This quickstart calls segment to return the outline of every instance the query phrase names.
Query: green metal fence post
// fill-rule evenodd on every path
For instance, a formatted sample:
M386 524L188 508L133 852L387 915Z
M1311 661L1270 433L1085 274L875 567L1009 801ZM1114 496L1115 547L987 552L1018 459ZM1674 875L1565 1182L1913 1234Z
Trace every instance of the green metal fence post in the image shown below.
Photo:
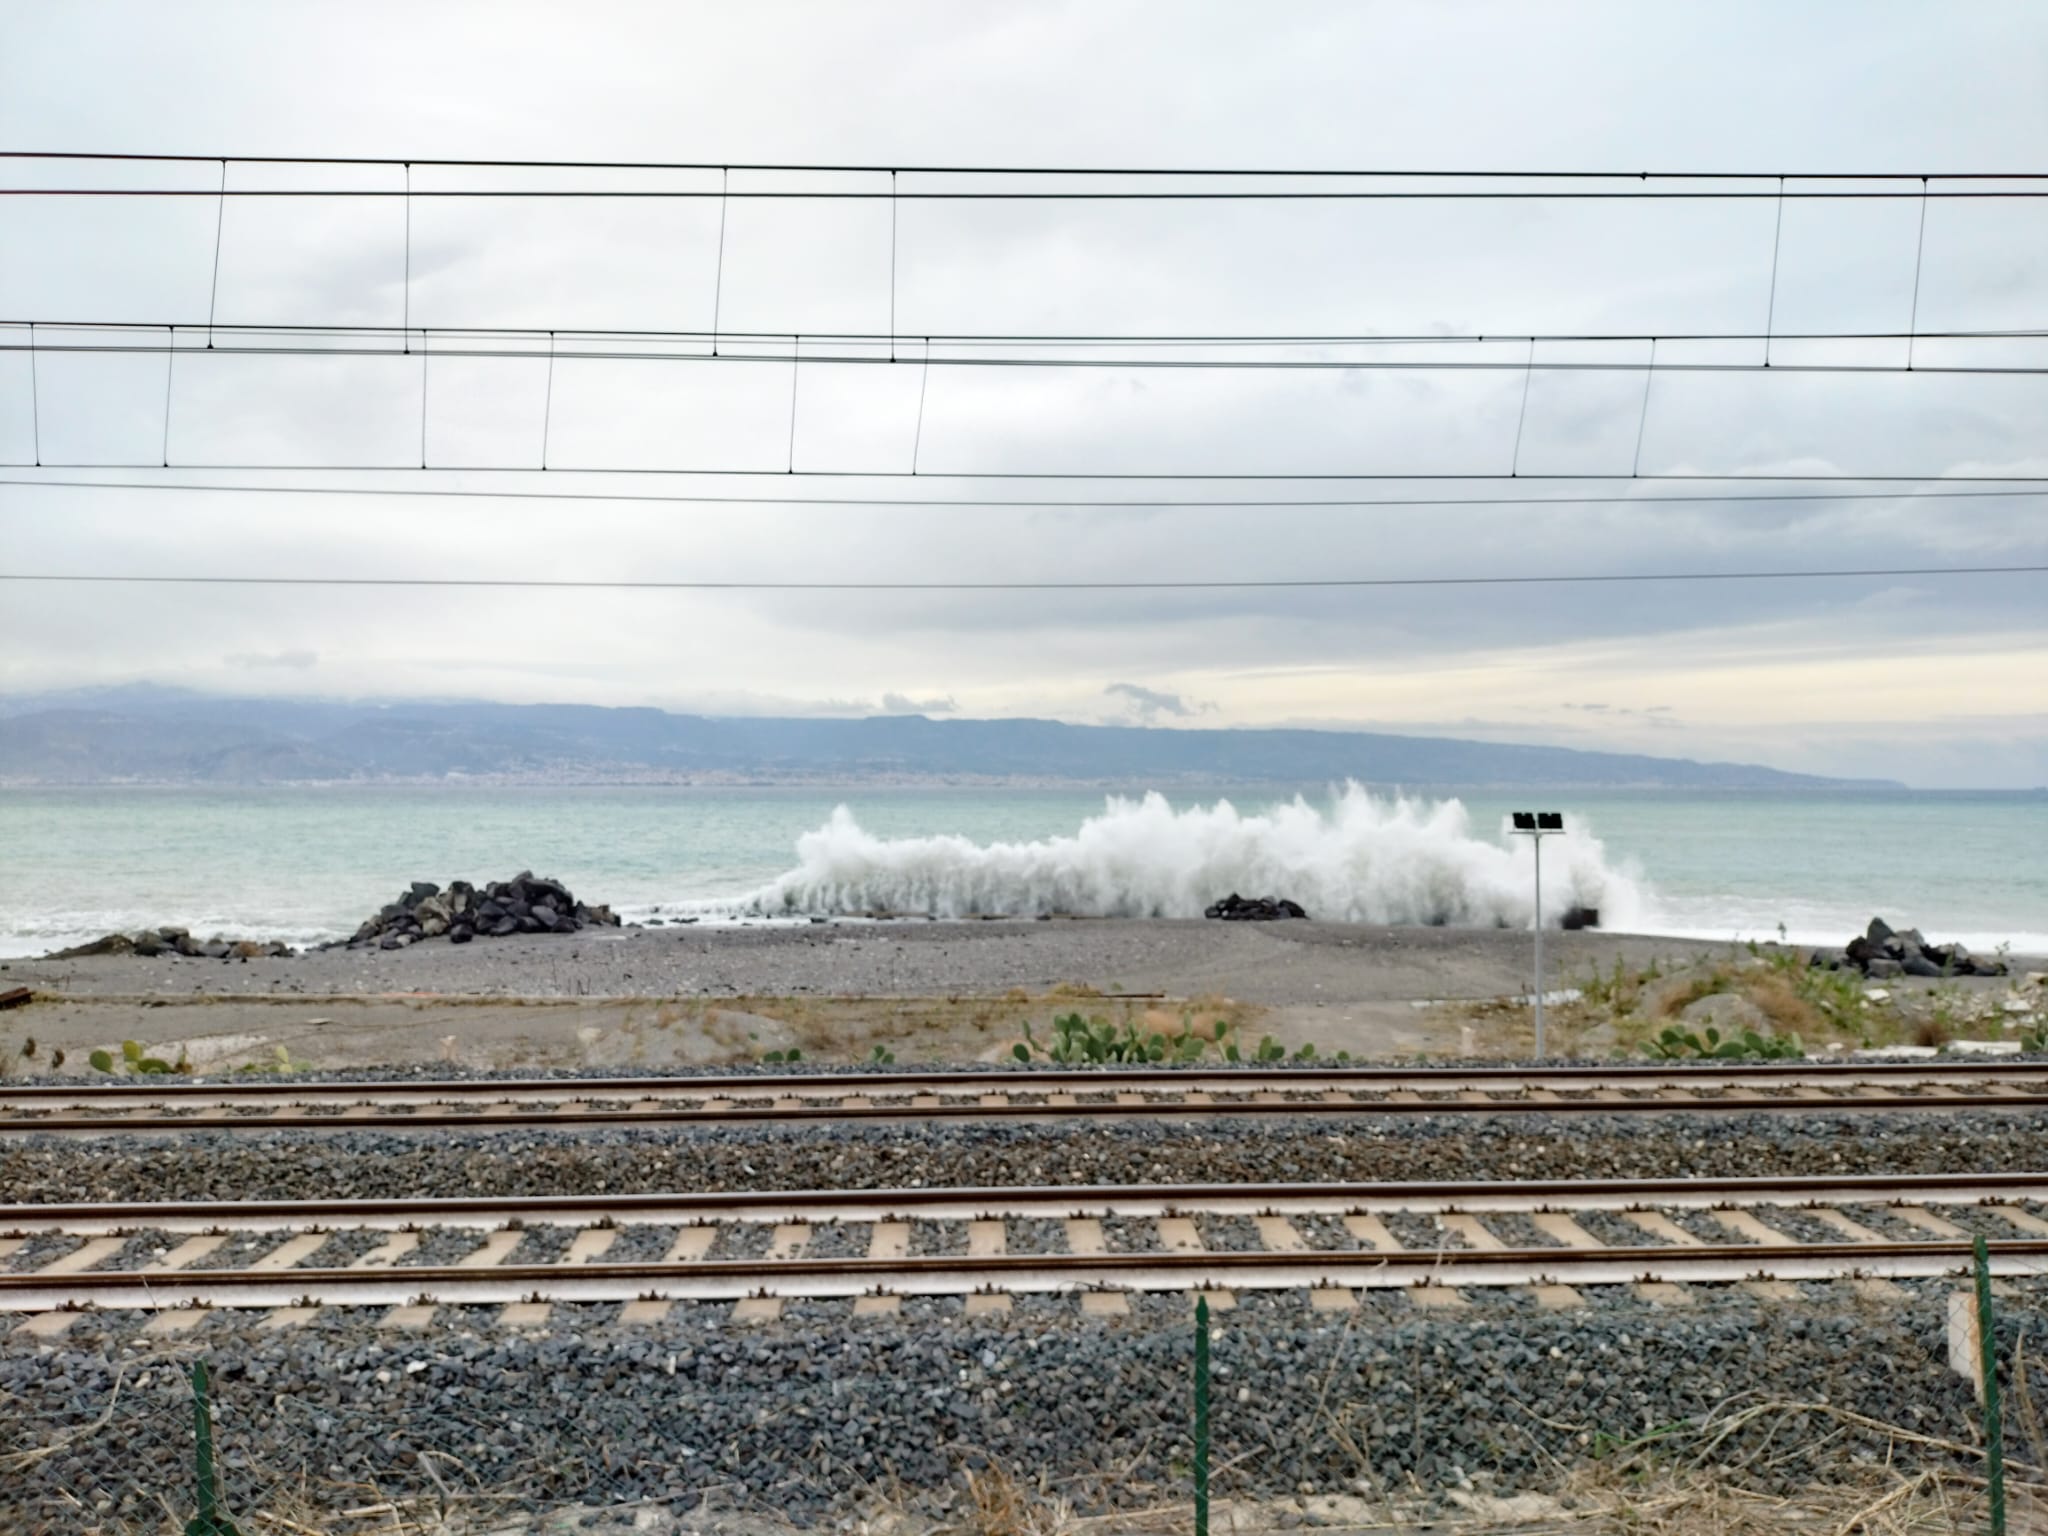
M1996 1370L1997 1352L1988 1249L1985 1238L1979 1234L1974 1241L1976 1304L1984 1395L1984 1430L1987 1447L1987 1474L1992 1536L2006 1536L2006 1504L2003 1459L2003 1438L2000 1393Z
M1209 1422L1210 1314L1206 1296L1198 1296L1195 1312L1197 1331L1195 1345L1194 1378L1194 1482L1195 1536L1209 1536L1209 1477L1210 1427Z
M208 1371L203 1361L195 1361L191 1375L195 1426L195 1469L197 1514L185 1527L185 1536L239 1536L235 1526L220 1510L212 1439Z

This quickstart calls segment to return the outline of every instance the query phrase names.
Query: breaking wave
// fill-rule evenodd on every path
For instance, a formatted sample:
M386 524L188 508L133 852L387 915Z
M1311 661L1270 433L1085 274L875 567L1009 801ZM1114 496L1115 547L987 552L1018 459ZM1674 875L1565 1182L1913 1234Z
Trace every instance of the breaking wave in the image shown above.
M1291 896L1315 918L1387 925L1529 926L1532 918L1532 848L1500 827L1481 837L1462 803L1375 796L1354 782L1319 807L1300 797L1251 814L1225 801L1176 809L1156 791L1137 799L1112 797L1071 836L984 845L956 835L883 838L864 830L845 805L797 842L798 865L738 903L741 910L765 915L891 913L953 917L1060 914L1112 917L1193 918L1226 894ZM1627 928L1643 914L1646 896L1634 879L1608 863L1604 849L1583 824L1568 818L1566 835L1545 840L1544 880L1545 925L1554 927L1568 905L1599 908L1604 927Z

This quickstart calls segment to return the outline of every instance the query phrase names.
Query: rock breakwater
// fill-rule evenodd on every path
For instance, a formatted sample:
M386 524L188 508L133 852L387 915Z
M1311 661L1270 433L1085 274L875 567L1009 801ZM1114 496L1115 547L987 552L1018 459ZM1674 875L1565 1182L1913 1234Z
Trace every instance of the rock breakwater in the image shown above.
M1816 951L1811 960L1813 967L1832 970L1857 970L1874 980L1903 976L1934 978L1969 976L1998 977L2009 973L2004 960L1975 956L1960 942L1945 945L1929 941L1916 929L1893 930L1882 918L1873 917L1865 933L1850 940L1841 954Z
M113 932L87 943L49 953L45 959L68 959L109 955L136 955L147 959L170 954L186 958L233 959L293 956L298 952L283 942L228 938L218 934L209 939L196 939L186 927L163 926L131 933Z
M593 906L580 901L560 882L524 871L508 880L479 886L459 879L445 887L419 880L365 921L350 938L325 947L399 949L424 940L444 936L457 945L481 937L504 937L516 934L569 933L595 926L619 926L620 920L606 904Z

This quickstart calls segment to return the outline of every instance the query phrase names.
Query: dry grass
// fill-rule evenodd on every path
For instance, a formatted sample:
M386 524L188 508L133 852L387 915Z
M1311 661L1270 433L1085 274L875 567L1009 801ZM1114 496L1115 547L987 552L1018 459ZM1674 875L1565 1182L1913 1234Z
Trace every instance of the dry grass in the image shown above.
M1919 1016L1913 1023L1911 1032L1913 1044L1924 1047L1939 1048L1949 1043L1954 1037L1955 1033L1950 1020L1940 1011Z
M1706 997L1736 990L1733 974L1728 968L1717 966L1680 984L1664 988L1655 994L1650 1009L1653 1018L1672 1019L1681 1016L1686 1008Z
M1782 972L1775 970L1750 972L1742 978L1740 992L1761 1010L1776 1031L1796 1034L1809 1041L1826 1029L1826 1022L1820 1013Z
M737 997L656 1003L644 1019L653 1029L698 1029L737 1060L747 1060L764 1048L798 1046L808 1060L861 1061L878 1045L894 1052L901 1062L966 1055L1007 1056L1011 1044L1022 1040L1027 1021L1043 1034L1053 1015L1078 1011L1105 1018L1119 1028L1128 1021L1143 1030L1179 1034L1184 1022L1196 1033L1213 1040L1233 1030L1244 1035L1264 1011L1253 1005L1213 996L1171 1001L1152 995L1102 994L1086 988L1058 987L1036 996L1016 989L1001 996L855 998L849 997ZM776 1040L766 1040L748 1021L767 1021L776 1026Z

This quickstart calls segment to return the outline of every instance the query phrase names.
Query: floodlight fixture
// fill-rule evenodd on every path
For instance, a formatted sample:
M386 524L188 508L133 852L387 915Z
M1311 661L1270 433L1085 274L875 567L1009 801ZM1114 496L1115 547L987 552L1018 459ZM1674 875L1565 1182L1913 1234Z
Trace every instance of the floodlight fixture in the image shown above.
M1553 811L1537 812L1517 811L1511 813L1511 826L1514 833L1531 837L1534 848L1534 1015L1535 1055L1539 1061L1545 1057L1544 981L1542 945L1543 925L1541 891L1541 842L1544 835L1561 834L1565 831L1562 813Z

